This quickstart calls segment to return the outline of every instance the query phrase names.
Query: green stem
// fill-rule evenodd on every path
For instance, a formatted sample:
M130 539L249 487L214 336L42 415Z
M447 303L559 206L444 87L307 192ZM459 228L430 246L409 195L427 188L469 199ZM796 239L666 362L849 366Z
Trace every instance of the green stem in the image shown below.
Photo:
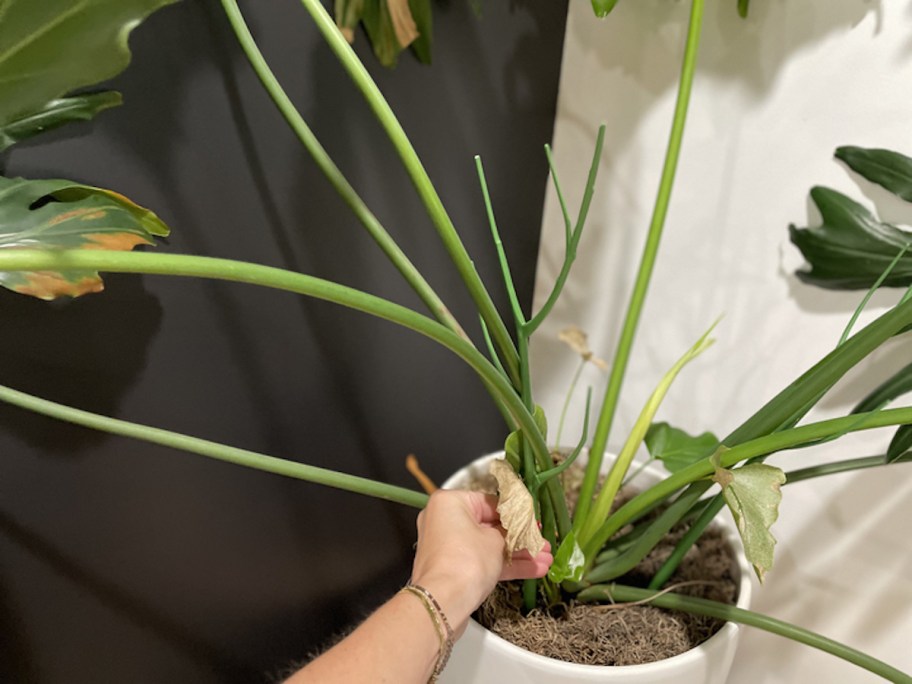
M553 183L560 207L565 229L565 244L569 243L571 239L573 226L559 180L552 152L550 145L545 144L544 149L549 168L550 175Z
M484 319L501 354L512 381L518 386L519 378L517 350L503 321L497 311L431 181L412 145L380 90L319 0L300 0L331 49L363 95L397 151L435 227L480 313Z
M723 502L718 495L712 499L700 501L684 519L695 515L696 519L674 550L650 582L649 589L660 590L671 577L685 555L721 509ZM887 465L885 455L871 456L822 464L787 472L785 485L789 485L817 477L865 469ZM907 462L912 459L911 452L893 463Z
M577 384L586 363L585 357L581 359L573 376L561 410L556 436L553 444L557 448L561 448L561 438L568 409Z
M515 323L520 376L518 385L523 404L531 414L535 409L532 393L529 352L529 339L531 331L526 321L517 297L508 262L496 223L481 159L476 156L476 167L483 196L490 228L498 256ZM552 465L549 455L536 451L525 433L521 442L522 462L521 474L532 497L535 512L541 521L542 495L538 474L549 469ZM570 518L563 490L558 481L550 481L545 484L544 498L549 500L559 535L563 537L570 530ZM536 595L529 587L537 583L527 580L524 600L529 611L534 606L528 602ZM536 439L544 440L545 434L537 434Z
M481 158L477 154L475 157L476 169L482 193L489 225L503 277L505 288L507 292L514 318L515 325L519 330L525 323L525 318L516 291L504 246L498 230L496 221Z
M881 455L851 459L816 465L792 471L786 473L786 484L793 484L810 479L823 476L896 464L912 462L912 452L908 452L898 459L888 463L885 455Z
M329 156L296 108L269 67L254 39L235 0L221 0L224 10L241 46L257 76L288 124L311 156L323 174L378 245L436 318L444 325L465 339L469 339L464 330L443 302L370 210ZM486 383L487 388L505 419L509 414L503 403Z
M548 449L538 432L533 418L509 383L485 357L472 344L434 320L400 305L354 289L314 277L277 268L231 260L196 256L98 250L8 250L0 250L0 271L92 271L138 273L199 277L253 284L296 293L331 302L366 313L400 325L432 339L464 360L504 404L519 426L528 434L537 458L548 461Z
M604 582L624 575L634 568L661 540L699 500L702 492L694 487L686 490L648 526L646 530L627 550L608 561L602 563L585 574L585 580L591 583ZM587 558L596 558L600 549L603 544L589 544L584 542L583 551Z
M288 124L311 156L323 174L364 227L438 320L456 333L468 339L464 331L449 310L363 201L324 149L294 105L269 67L249 30L235 0L221 0L224 10L240 44L257 76Z
M886 340L912 323L912 299L885 313L831 352L777 395L722 441L733 448L723 452L723 463L734 464L741 460L766 455L785 448L804 446L818 439L879 425L879 421L890 415L896 415L894 411L867 413L863 425L856 423L858 414L801 428L783 428L799 418L846 373ZM658 501L663 500L690 482L690 489L704 493L712 484L707 481L696 481L708 476L709 471L695 472L690 468L712 467L707 458L673 475L644 493L650 500L645 506L640 495L611 515L601 527L587 548L596 551L624 524ZM799 437L797 442L785 443L799 435L809 434L822 426L824 431L808 438ZM909 422L901 419L897 424Z
M429 497L423 493L355 476L274 457L226 445L157 428L103 416L43 399L0 385L0 400L40 414L85 427L192 453L225 462L387 500L418 508L424 507Z
M841 336L837 346L844 344L851 332L861 313L867 305L874 294L880 287L898 263L908 250L910 245L906 243L899 252L870 288L862 300L853 313Z
M554 285L545 303L529 322L525 325L526 333L531 336L548 316L559 297L563 289L572 265L575 260L578 246L588 214L595 187L606 127L602 125L599 129L595 148L576 224L571 232L564 202L549 149L545 148L563 214L565 218L565 254L563 263Z
M839 433L851 432L912 423L912 407L859 414L813 423L764 436L744 443L722 452L720 465L726 469L742 461L797 447ZM600 528L590 545L594 549L598 549L620 529L644 510L690 484L711 476L715 470L713 464L706 458L681 470L636 496L612 514ZM707 489L711 484L701 482ZM864 420L859 422L859 416L865 416Z
M719 602L672 593L657 594L651 590L612 584L594 586L582 592L579 596L580 600L596 601L605 600L625 602L646 601L658 607L702 615L755 627L821 650L858 666L897 684L912 684L912 677L881 661L848 646L808 630L772 617Z
M693 0L676 104L665 160L646 243L616 351L604 399L589 454L589 462L581 489L575 519L586 518L594 492L617 406L636 331L652 274L671 197L683 136L697 59L705 0Z
M652 590L660 590L675 571L686 554L697 541L711 521L716 517L724 503L724 498L717 495L706 505L698 517L675 547L671 554L650 581L648 588Z

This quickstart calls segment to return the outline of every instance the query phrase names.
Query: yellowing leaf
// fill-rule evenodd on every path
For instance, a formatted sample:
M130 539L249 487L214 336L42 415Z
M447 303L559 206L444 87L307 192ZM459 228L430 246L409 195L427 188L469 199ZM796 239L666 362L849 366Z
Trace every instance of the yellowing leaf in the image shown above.
M0 249L80 249L129 251L138 245L153 245L155 236L166 236L170 230L154 213L111 191L62 180L26 180L0 177ZM0 285L20 293L44 299L52 299L62 296L74 297L103 290L103 284L97 272L85 271L63 271L59 272L0 272Z
M783 470L766 464L754 463L730 470L722 468L720 464L720 451L713 459L716 470L713 480L722 486L722 494L733 515L742 540L747 559L752 564L762 584L766 573L772 566L776 541L769 529L778 517L781 494L781 486L786 480Z
M514 470L505 460L499 459L491 461L490 472L498 482L499 500L497 508L503 526L506 531L506 552L508 560L516 550L526 549L534 557L545 547L545 541L540 532L534 512L533 500L529 492Z
M69 277L62 273L43 272L25 272L12 288L18 293L48 300L63 296L77 297L89 293L96 293L103 290L103 283L99 277Z

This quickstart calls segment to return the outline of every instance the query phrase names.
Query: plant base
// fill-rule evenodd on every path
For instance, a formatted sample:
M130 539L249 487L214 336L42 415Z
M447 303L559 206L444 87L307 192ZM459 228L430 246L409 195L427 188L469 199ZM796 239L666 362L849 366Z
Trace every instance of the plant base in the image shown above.
M698 646L678 655L646 664L624 665L601 665L572 663L533 653L504 639L472 620L465 634L457 644L449 664L440 681L449 684L462 684L505 681L516 682L547 682L551 684L592 681L637 684L670 684L683 681L704 684L723 684L733 659L740 626L727 622L713 635ZM750 570L742 554L738 553L733 574L738 588L738 606L748 608L751 588ZM449 487L465 486L469 481L481 478L487 469L487 462L500 454L494 454L479 459L452 477L444 486ZM722 540L734 548L740 548L733 525L723 518L720 533ZM657 480L657 473L643 472L644 483ZM658 609L647 607L650 612ZM601 608L606 611L615 609Z

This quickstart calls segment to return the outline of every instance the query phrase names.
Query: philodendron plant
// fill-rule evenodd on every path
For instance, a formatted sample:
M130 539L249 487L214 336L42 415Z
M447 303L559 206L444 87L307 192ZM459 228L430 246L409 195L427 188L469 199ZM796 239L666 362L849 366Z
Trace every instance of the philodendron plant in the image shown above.
M891 309L857 332L851 321L838 345L727 436L691 435L653 419L677 373L712 343L707 331L659 381L602 483L599 477L624 374L667 213L697 59L705 0L693 0L670 139L647 243L591 440L587 420L574 450L557 458L549 447L546 417L536 404L530 381L529 341L558 299L582 239L601 154L603 130L598 135L581 206L574 216L566 204L553 163L550 169L565 221L566 251L563 266L543 307L530 315L523 311L512 285L506 250L499 237L481 162L475 161L511 308L506 319L495 307L437 193L389 105L319 0L301 2L385 130L479 312L483 345L477 345L375 217L319 143L274 76L247 27L236 0L220 1L252 68L302 144L353 213L427 307L430 316L355 289L288 270L205 256L130 251L169 233L156 215L112 191L66 181L0 178L0 285L42 299L77 296L101 290L100 271L221 279L284 290L346 306L409 328L450 350L476 373L506 422L506 464L498 474L503 499L515 491L526 500L524 530L505 520L518 543L537 552L545 537L555 551L555 563L546 579L524 583L526 608L568 601L640 601L753 625L823 649L897 682L912 682L911 677L864 654L768 616L660 590L697 537L727 503L742 535L745 553L761 579L772 568L774 540L769 528L777 516L781 485L833 473L912 461L912 407L885 408L912 388L912 365L905 367L844 417L818 421L805 420L829 389L884 342L912 328L912 296L908 290ZM70 94L110 78L128 64L128 30L171 0L87 0L75 9L65 0L7 0L0 15L0 42L13 47L0 54L0 143L5 147L70 121L90 118L121 101L117 93ZM811 193L824 218L822 227L792 230L792 237L812 266L803 278L827 286L875 289L912 284L912 234L880 221L847 197L819 187ZM62 420L229 462L419 507L428 499L423 493L83 411L0 386L0 400ZM787 473L762 462L768 455L833 440L855 431L899 427L886 455L820 465ZM893 152L842 147L837 153L851 168L905 199L912 200L912 160ZM670 475L612 511L612 505L638 450L643 444L670 469ZM690 529L646 589L617 583L674 526L684 521ZM571 465L585 445L589 454L578 504L569 508L558 474ZM592 3L606 13L615 3Z

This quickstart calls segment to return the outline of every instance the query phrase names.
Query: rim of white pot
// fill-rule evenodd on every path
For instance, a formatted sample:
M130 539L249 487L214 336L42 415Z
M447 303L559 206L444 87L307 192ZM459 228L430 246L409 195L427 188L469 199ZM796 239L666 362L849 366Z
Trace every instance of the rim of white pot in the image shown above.
M540 669L567 672L567 667L578 668L580 673L605 673L606 667L619 673L652 672L657 674L667 671L677 670L688 664L705 659L710 653L736 637L742 626L728 620L716 633L700 644L681 654L650 663L618 666L593 665L566 662L531 652L506 640L476 622L473 617L472 624L485 632L486 646L519 658L525 658L535 663ZM738 582L739 592L736 606L745 609L749 608L752 588L751 569L740 546L741 542L736 528L726 511L714 520L722 529L724 537L733 550L739 574ZM487 464L492 460L505 457L502 451L485 455L475 460L455 473L442 484L443 489L456 488L474 475L482 475L488 472ZM650 464L639 473L636 479L642 477L658 479L664 478L667 474Z

